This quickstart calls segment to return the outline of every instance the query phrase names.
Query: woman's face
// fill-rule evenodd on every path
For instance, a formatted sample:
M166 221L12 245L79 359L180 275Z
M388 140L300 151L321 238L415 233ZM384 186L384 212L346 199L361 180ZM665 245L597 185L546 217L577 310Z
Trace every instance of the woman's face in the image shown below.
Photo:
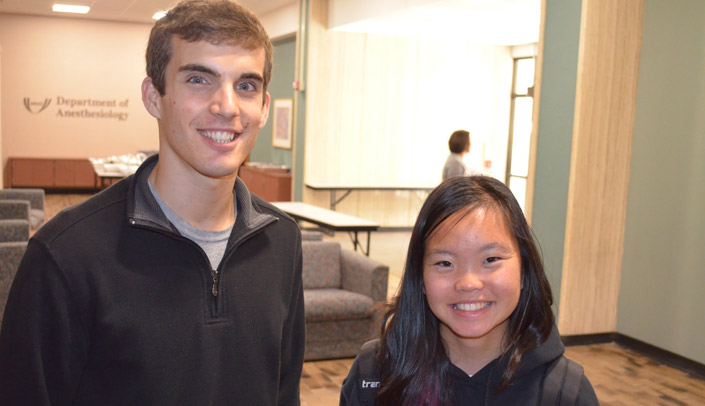
M446 343L451 346L471 344L500 348L507 328L508 319L518 304L521 288L521 264L519 248L497 209L480 207L469 212L460 212L450 217L440 224L427 240L423 266L423 279L426 296L430 309L441 322L440 333Z

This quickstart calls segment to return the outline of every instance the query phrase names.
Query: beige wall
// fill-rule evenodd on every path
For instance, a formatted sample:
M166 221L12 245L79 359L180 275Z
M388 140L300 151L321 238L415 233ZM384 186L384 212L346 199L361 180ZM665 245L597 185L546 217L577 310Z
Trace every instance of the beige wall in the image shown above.
M471 132L473 147L468 161L479 165L484 158L492 161L492 175L502 179L504 175L509 116L512 63L511 48L472 44L455 38L446 41L330 31L326 29L327 1L311 1L308 52L306 103L306 131L304 183L324 184L406 186L436 186L441 180L441 171L448 153L447 140L453 130L464 128ZM411 226L426 195L407 192L355 192L342 202L339 211L376 221L386 226ZM328 194L304 188L304 201L327 208L329 201Z
M103 156L131 153L144 149L155 149L159 146L156 122L145 110L141 101L140 84L145 75L144 52L151 25L144 24L115 23L72 19L0 14L0 46L3 51L1 76L2 122L2 163L4 168L7 157L80 157ZM95 114L100 112L126 115L126 119L71 117L58 115L85 109ZM106 102L106 106L74 106L60 105L60 98L81 100L88 99ZM49 106L40 113L31 113L25 107L24 98L40 105L31 106L35 112L46 99L50 100Z

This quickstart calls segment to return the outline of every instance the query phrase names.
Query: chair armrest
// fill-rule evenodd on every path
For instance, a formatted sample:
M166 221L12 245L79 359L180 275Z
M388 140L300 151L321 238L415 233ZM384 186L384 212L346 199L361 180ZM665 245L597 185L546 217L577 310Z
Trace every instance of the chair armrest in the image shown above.
M4 219L0 221L0 242L28 241L29 237L30 225L28 221L21 219Z
M21 219L25 220L30 221L30 202L26 200L0 200L0 219Z
M357 252L345 249L341 249L341 259L342 289L359 293L372 298L374 302L386 302L387 298L387 290L389 267Z

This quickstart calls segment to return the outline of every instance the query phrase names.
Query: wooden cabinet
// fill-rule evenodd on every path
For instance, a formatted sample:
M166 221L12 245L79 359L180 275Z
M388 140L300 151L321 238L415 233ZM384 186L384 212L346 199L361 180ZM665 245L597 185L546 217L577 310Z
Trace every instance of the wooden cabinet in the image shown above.
M77 159L63 159L55 161L54 172L54 187L61 188L91 188L95 187L95 173L92 164L87 159L83 160Z
M6 187L42 187L47 184L53 184L53 161L44 159L21 159L17 160L10 158L8 161L8 166L5 173L9 178L9 182L5 182Z
M92 189L96 187L95 173L89 159L65 159L43 158L8 158L5 174L5 187L27 187L51 189Z
M292 180L290 172L285 169L248 166L243 165L240 169L239 176L247 186L249 191L254 194L269 202L278 201L291 201Z

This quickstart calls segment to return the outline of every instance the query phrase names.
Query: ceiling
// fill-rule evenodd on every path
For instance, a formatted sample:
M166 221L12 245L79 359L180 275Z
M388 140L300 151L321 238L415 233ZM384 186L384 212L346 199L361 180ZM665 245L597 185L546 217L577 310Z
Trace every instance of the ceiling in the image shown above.
M331 0L336 4L347 4L364 11L355 21L343 21L330 27L337 30L395 35L445 38L463 38L470 41L498 45L518 45L538 42L540 19L540 0L426 0L406 1L398 0L381 3L370 0L359 1ZM156 12L168 10L180 0L0 0L0 13L9 13L90 19L124 22L153 23L152 17ZM269 13L298 2L298 0L238 0L261 17ZM51 5L56 2L90 6L90 12L85 15L52 12Z
M93 19L126 22L153 23L152 17L156 12L167 10L179 2L177 0L0 0L0 13L10 13ZM260 16L292 3L297 0L240 0L240 2ZM53 3L91 6L90 12L85 15L61 13L56 13L51 10Z
M397 0L384 3L386 7L380 7L361 19L356 14L351 21L346 21L346 17L352 14L351 10L344 10L339 19L335 9L331 10L334 20L341 20L339 24L333 24L332 28L336 30L402 36L412 36L445 40L454 39L462 39L472 42L504 46L529 44L539 42L541 0L439 0L407 1ZM396 3L397 7L389 6ZM346 3L341 0L337 3Z

